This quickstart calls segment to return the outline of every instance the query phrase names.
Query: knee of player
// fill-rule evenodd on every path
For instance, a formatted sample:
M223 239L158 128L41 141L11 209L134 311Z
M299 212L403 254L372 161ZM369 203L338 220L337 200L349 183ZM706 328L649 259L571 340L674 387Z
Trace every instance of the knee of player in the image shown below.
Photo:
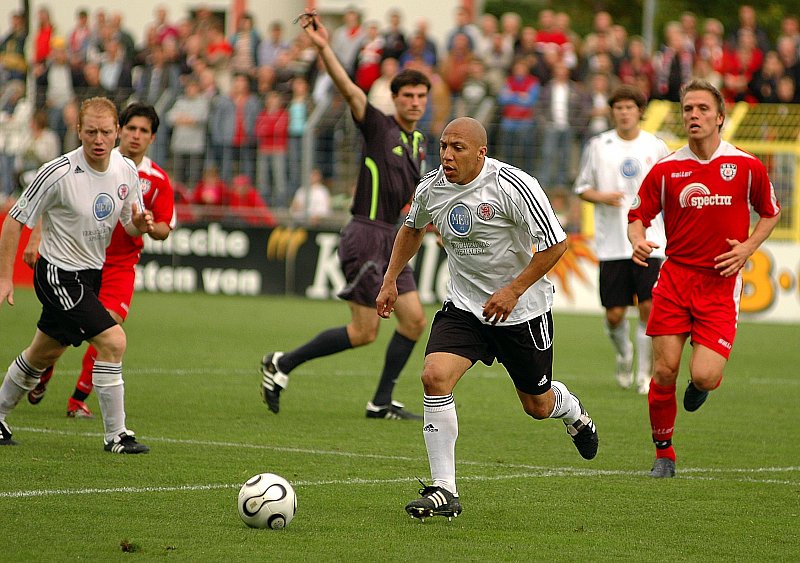
M353 347L358 347L370 344L376 340L378 333L378 326L373 327L363 327L353 330L352 332L348 331L348 335L350 339L350 342Z
M126 336L120 325L115 326L105 331L93 339L92 343L98 351L98 359L102 358L105 361L121 362L126 349Z
M541 420L549 418L553 410L553 405L546 402L546 401L541 400L537 401L527 401L523 402L523 409L527 415L537 420Z
M722 373L694 373L693 371L691 379L694 386L701 391L712 391L716 389L720 386L722 379Z
M451 393L453 388L450 388L449 379L444 372L436 368L436 366L426 365L423 371L421 378L425 394L430 395L441 395Z

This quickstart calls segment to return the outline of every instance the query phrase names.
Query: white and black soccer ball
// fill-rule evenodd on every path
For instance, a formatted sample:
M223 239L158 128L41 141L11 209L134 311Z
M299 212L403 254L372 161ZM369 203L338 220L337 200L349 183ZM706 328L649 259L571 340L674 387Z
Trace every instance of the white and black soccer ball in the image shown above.
M281 529L288 525L294 517L297 506L297 501L295 491L289 482L281 476L270 473L262 473L252 477L240 488L237 505L239 514L244 523L253 528L260 528Z

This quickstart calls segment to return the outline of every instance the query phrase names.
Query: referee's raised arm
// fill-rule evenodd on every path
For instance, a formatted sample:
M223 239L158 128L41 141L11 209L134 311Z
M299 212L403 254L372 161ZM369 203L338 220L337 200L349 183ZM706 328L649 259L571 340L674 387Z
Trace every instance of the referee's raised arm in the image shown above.
M309 10L299 16L297 20L315 45L325 67L333 82L348 104L355 120L360 123L365 115L367 100L366 93L351 80L347 72L338 59L329 44L329 35L327 30L322 24L315 11Z

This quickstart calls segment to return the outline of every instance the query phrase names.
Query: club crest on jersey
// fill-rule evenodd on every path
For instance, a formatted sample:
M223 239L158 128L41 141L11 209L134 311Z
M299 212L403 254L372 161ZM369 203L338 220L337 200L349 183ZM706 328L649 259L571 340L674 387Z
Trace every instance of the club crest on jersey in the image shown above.
M129 186L126 184L121 184L118 188L117 192L120 200L124 200L127 196L130 190Z
M490 221L495 215L495 211L494 207L490 204L485 202L481 202L478 206L476 210L477 215L481 220L486 221Z
M620 172L624 178L634 178L638 176L641 169L640 163L636 159L630 158L626 158L621 164L620 168Z
M733 180L736 174L737 170L737 165L733 163L724 163L720 165L720 173L723 180L728 181Z
M462 203L458 203L449 210L447 219L450 229L456 236L463 237L467 236L471 232L472 222L472 218L468 207Z
M113 199L108 194L102 193L96 196L93 205L93 212L94 216L98 221L102 221L111 215L114 210L115 206Z
M148 179L140 179L140 187L142 194L142 195L146 195L150 190L152 185L150 180Z

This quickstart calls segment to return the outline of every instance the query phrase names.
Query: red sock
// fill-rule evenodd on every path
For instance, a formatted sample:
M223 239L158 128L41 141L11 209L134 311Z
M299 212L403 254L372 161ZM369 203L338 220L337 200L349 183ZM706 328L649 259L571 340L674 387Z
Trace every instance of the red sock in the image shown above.
M656 454L658 458L665 457L675 461L676 457L671 443L677 412L676 385L662 386L652 381L650 387L648 398L649 411L653 440L656 445Z
M76 389L88 395L93 390L92 373L97 352L93 345L90 344L82 360L82 368L80 376L76 384Z

